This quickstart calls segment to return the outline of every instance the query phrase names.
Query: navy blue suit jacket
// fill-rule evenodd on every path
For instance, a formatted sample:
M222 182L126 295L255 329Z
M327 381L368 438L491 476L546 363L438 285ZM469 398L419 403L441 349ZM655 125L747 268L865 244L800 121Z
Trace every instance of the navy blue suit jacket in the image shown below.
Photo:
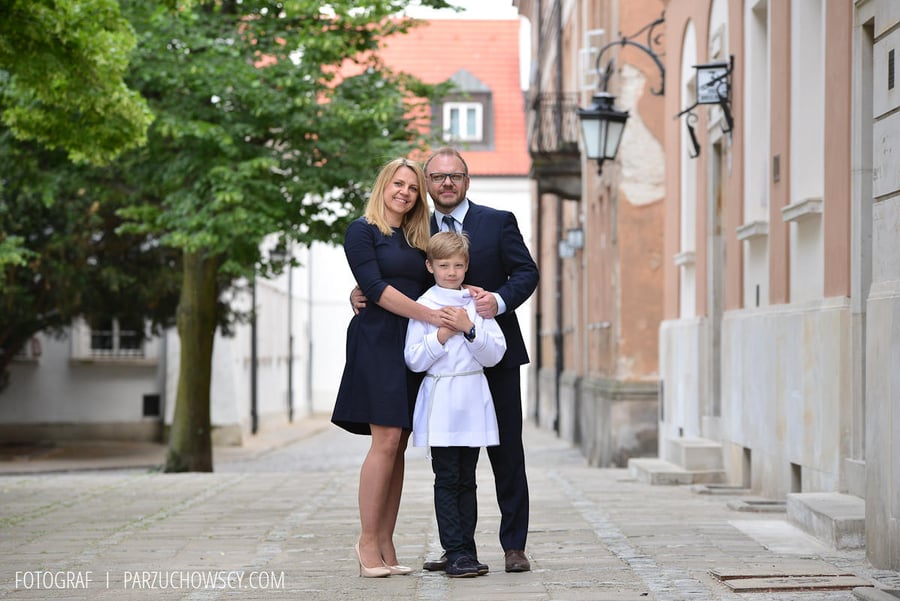
M469 200L469 207L463 222L463 229L468 235L470 242L470 260L465 282L500 294L506 304L506 312L495 317L506 338L507 351L497 367L516 367L528 363L528 354L515 311L536 289L539 278L538 269L526 246L513 213L475 204ZM434 213L431 219L432 234L439 230Z

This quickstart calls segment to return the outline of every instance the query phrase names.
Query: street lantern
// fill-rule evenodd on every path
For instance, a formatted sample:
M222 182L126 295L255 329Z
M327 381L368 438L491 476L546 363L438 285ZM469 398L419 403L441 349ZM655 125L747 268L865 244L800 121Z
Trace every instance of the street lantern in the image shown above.
M615 96L607 92L608 83L613 71L613 59L609 60L605 68L601 70L600 66L606 51L612 48L629 46L642 51L652 59L660 71L660 89L651 89L651 93L660 96L664 94L665 76L665 67L657 54L653 50L653 46L660 46L659 35L654 34L654 29L664 23L664 15L644 27L632 36L625 36L604 46L598 51L594 69L600 77L598 84L599 90L593 94L591 107L578 109L577 114L581 123L584 147L588 159L592 159L598 161L598 173L602 171L602 165L605 160L611 160L615 158L629 113L614 108ZM647 44L636 43L633 38L647 32Z
M611 160L615 158L629 113L625 111L617 110L614 105L615 96L604 91L593 94L592 105L587 108L579 108L577 112L581 123L584 146L587 158L598 161L598 174L602 169L602 165L605 160Z

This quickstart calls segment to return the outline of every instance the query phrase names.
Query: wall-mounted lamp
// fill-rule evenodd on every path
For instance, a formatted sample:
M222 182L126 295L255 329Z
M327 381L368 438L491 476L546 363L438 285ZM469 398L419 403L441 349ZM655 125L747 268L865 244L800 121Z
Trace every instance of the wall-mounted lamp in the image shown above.
M562 259L572 258L576 256L576 251L584 247L584 232L582 228L570 228L566 230L566 236L558 241L558 256Z
M603 46L598 52L595 67L599 77L601 90L593 95L591 106L577 111L582 127L583 141L587 158L598 161L598 173L602 173L602 165L605 160L611 160L615 158L629 113L615 108L615 96L606 91L613 67L613 59L609 60L601 75L600 66L605 52L610 48L616 46L632 46L642 51L652 58L660 71L660 86L658 90L650 90L655 95L664 95L665 68L658 55L653 51L652 46L660 44L660 34L654 35L654 29L665 21L663 15L631 36L623 36L618 40ZM647 44L642 44L633 40L645 31L647 35Z
M614 106L615 96L605 92L600 92L593 95L591 106L585 109L579 108L577 113L581 123L583 139L587 158L598 162L598 173L601 173L602 165L605 160L613 160L616 156L625 124L629 116L628 111L619 111Z
M563 239L558 241L558 254L559 258L563 259L572 258L575 256L575 249L569 243L567 239Z
M722 128L723 133L730 133L733 129L734 123L730 107L731 77L734 66L734 56L731 55L729 62L718 62L694 65L696 90L695 89L696 102L679 113L676 118L687 115L686 124L693 148L690 158L696 158L700 153L700 147L696 137L694 126L697 118L693 110L700 105L719 105L723 113L725 124Z
M566 240L573 249L582 249L584 246L584 232L582 228L568 228L567 233Z

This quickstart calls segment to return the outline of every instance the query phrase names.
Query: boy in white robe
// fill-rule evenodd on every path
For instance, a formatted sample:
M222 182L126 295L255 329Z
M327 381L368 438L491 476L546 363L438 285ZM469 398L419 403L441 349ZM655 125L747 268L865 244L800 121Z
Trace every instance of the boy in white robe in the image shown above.
M413 416L413 445L429 447L435 479L434 489L436 514L441 544L447 555L447 575L453 577L471 577L488 573L488 566L478 562L474 538L477 516L475 471L481 447L499 445L498 426L492 398L483 369L497 364L506 352L506 339L495 319L485 319L477 315L474 300L462 286L469 261L468 240L464 233L444 232L433 235L426 250L426 265L437 283L419 298L418 302L435 309L449 308L452 326L437 327L425 322L409 320L405 349L405 360L411 371L428 372L420 387Z

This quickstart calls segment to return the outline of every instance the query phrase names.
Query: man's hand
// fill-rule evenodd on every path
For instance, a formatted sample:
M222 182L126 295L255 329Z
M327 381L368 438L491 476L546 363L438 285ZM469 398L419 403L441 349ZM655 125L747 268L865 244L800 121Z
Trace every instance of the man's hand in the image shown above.
M367 299L358 286L355 286L351 292L350 297L351 306L354 312L354 314L358 314L360 309L365 308L367 303Z
M475 297L477 314L483 318L487 319L494 318L497 314L498 310L498 306L496 298L493 293L483 290L481 290Z
M484 292L484 288L470 284L463 284L463 288L469 291L471 297L476 298L478 294Z

